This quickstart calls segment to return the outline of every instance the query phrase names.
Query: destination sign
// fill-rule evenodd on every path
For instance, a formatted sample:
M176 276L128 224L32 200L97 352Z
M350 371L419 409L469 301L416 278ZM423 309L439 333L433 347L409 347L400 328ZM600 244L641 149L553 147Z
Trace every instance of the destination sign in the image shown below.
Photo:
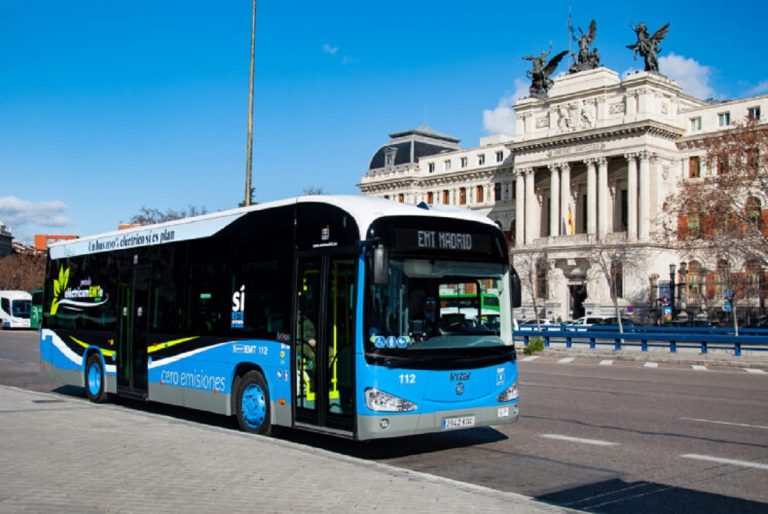
M491 239L489 235L435 230L414 230L396 229L394 246L398 249L423 250L436 250L466 252L486 252L491 250Z

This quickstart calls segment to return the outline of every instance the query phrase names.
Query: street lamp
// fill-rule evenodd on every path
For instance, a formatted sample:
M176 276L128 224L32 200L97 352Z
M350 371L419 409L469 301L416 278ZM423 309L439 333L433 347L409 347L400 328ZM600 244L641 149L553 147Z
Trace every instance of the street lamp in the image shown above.
M675 288L676 284L675 283L676 265L674 263L669 265L670 287L670 302L672 313L672 317L674 320L675 310Z
M680 307L682 311L680 316L687 319L687 304L686 306L687 298L687 263L684 261L680 263L680 282L678 285L680 291L678 295Z

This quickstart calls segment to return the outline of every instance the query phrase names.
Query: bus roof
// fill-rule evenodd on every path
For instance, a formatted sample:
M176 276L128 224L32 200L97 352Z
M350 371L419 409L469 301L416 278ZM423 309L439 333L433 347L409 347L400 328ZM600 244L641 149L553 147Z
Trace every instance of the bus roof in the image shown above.
M350 214L357 222L360 231L359 238L364 239L369 227L376 219L392 216L425 216L460 219L495 225L489 218L468 209L444 206L426 206L422 207L400 203L376 197L357 195L309 195L274 201L156 224L129 228L55 243L50 246L50 258L55 259L100 252L132 248L200 238L212 235L247 213L295 204L306 203L323 203L336 206Z
M0 297L9 299L10 300L31 300L32 297L30 293L25 291L19 290L2 290L0 293Z

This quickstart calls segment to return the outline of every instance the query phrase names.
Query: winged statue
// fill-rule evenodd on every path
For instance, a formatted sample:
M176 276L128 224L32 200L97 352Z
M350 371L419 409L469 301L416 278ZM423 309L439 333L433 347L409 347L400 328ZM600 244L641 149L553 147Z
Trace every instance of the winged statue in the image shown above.
M532 69L526 72L526 76L531 79L531 84L529 88L530 95L537 98L545 98L549 90L553 83L553 81L550 77L554 72L562 59L568 52L564 51L557 54L548 61L547 60L551 51L551 45L549 51L542 51L539 56L524 56L523 59L532 62Z
M590 23L587 34L579 26L579 35L572 34L573 39L578 43L579 49L577 54L572 54L574 61L569 69L569 73L574 73L599 67L600 63L599 54L596 48L591 50L590 47L596 38L596 31L597 25L594 19Z
M645 66L644 70L659 73L659 67L657 55L661 50L659 46L668 33L670 24L667 23L657 30L653 35L649 35L646 24L642 22L632 28L637 37L636 43L626 47L633 50L633 58L636 59L638 52L644 58Z

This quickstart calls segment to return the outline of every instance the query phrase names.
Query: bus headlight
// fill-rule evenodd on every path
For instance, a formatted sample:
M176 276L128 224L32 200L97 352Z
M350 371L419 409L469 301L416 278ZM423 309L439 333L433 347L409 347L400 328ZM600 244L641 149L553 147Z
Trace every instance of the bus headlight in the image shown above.
M411 402L379 390L375 388L367 388L365 391L365 398L367 407L372 411L387 412L404 412L416 410L417 405Z
M515 382L508 388L500 394L497 398L497 402L506 402L516 400L519 398L519 393Z

